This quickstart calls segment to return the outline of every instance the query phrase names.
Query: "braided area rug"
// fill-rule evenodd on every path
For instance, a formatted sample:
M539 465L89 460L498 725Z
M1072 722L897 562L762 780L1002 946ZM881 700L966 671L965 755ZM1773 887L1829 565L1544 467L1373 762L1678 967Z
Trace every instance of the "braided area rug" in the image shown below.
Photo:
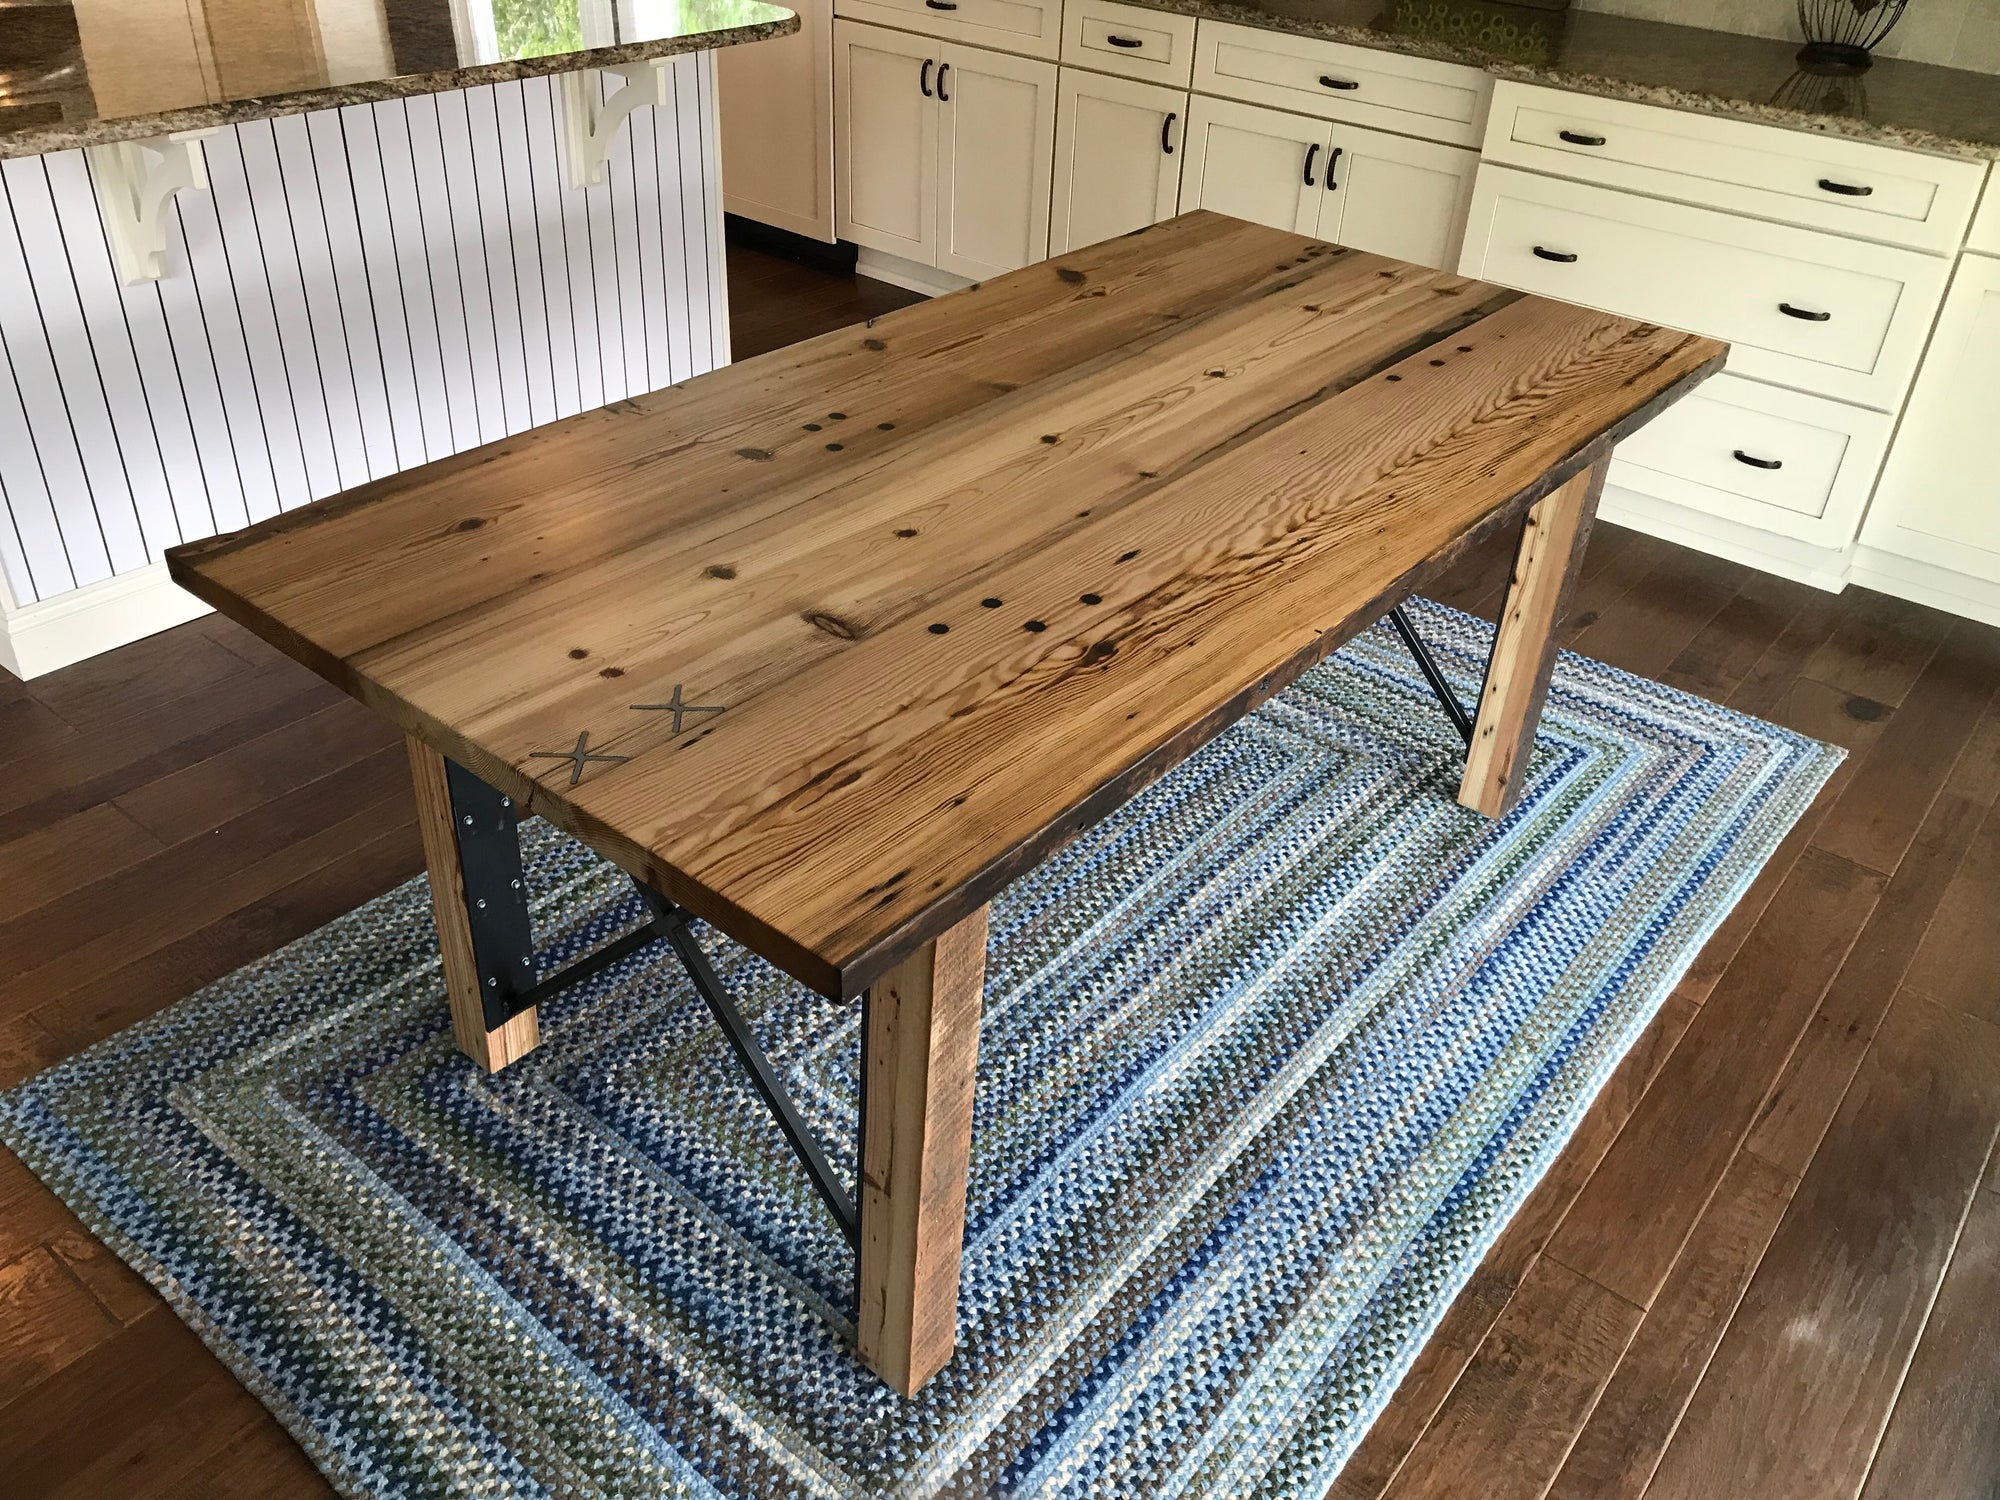
M1832 748L1575 656L1560 661L1527 796L1498 826L1454 804L1459 745L1392 634L1374 629L993 902L957 1356L913 1401L890 1393L850 1357L853 1260L667 949L652 948L543 1008L542 1047L498 1077L480 1075L451 1045L425 888L414 881L0 1097L0 1133L267 1403L342 1491L367 1496L1321 1496L1439 1319L1693 956L1839 761ZM858 1007L821 1000L710 932L705 941L838 1162L854 1154ZM622 876L538 823L525 831L546 963L566 962L640 917ZM1434 605L1412 611L1470 700L1490 627Z

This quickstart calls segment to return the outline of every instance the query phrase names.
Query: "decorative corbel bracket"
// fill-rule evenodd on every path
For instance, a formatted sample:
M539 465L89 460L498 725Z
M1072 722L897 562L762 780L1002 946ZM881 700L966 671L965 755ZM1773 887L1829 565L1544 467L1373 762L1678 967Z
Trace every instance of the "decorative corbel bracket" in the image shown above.
M167 205L174 194L183 189L207 190L208 180L201 141L216 131L203 129L175 133L162 137L86 147L102 220L119 278L128 285L158 279L166 273Z
M667 104L667 71L672 59L661 58L561 74L565 132L570 185L581 189L603 182L611 147L621 123L637 108ZM617 76L622 82L607 96L601 96L599 73Z

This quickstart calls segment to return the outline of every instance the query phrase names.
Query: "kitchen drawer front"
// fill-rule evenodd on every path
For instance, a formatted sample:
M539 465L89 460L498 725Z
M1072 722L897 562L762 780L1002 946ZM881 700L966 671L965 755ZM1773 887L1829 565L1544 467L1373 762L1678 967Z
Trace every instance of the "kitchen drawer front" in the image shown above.
M1883 463L1894 423L1886 414L1764 385L1726 374L1710 380L1617 447L1609 481L1743 525L1837 547L1851 539Z
M1483 152L1489 161L1942 254L1954 254L1964 239L1986 170L1985 165L1784 129L1504 82L1496 83Z
M1071 0L1066 7L1061 60L1064 64L1184 89L1189 87L1193 66L1196 25L1194 18L1098 0Z
M835 0L835 15L949 40L961 41L1006 52L1051 60L1058 56L1062 18L1060 0Z
M1197 91L1461 146L1477 147L1483 134L1492 81L1479 70L1316 39L1203 20L1197 30L1193 87Z
M1991 255L2000 255L2000 171L1996 171L1986 190L1983 204L1975 219L1968 247L1972 250Z
M1941 300L1951 263L1939 258L1482 164L1476 183L1461 271L1468 275L1730 341L1735 372L1891 412L1906 394Z

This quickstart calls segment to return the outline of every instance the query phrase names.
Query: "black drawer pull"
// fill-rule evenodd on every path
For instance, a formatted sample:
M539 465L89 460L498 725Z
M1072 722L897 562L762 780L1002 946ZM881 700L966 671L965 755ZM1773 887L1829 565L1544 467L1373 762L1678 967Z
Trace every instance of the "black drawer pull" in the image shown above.
M1357 90L1361 86L1357 81L1337 79L1327 75L1321 75L1318 80L1321 85L1330 89L1345 91Z
M1144 45L1142 40L1114 34L1107 34L1106 39L1109 44L1115 47L1126 49L1138 49Z
M1787 302L1781 302L1778 309L1787 316L1804 321L1819 323L1831 321L1831 313L1824 311L1813 311L1799 308Z
M1315 160L1320 147L1319 143L1313 142L1308 144L1308 148L1305 156L1303 180L1305 185L1309 187L1315 185L1313 170Z
M920 90L925 98L933 97L930 81L931 72L934 65L934 60L926 58L923 62L920 72Z
M1559 132L1559 138L1565 142L1579 146L1594 147L1604 146L1607 142L1605 137L1584 134L1564 129Z
M1783 461L1759 458L1738 449L1733 452L1734 458L1741 463L1761 470L1774 471L1782 469Z
M1842 183L1830 179L1822 178L1817 185L1826 192L1852 197L1863 197L1872 196L1874 190L1871 186Z
M1172 129L1178 117L1177 112L1170 112L1164 117L1161 134L1161 147L1163 154L1170 155L1174 154L1175 148L1172 142Z
M1344 152L1344 148L1334 147L1329 153L1324 180L1325 188L1329 191L1336 191L1339 185L1335 179L1335 169Z
M929 8L940 11L956 11L959 7L957 0L925 0L925 4Z
M946 77L952 65L947 62L941 62L938 69L937 80L937 98L942 102L951 102L951 97L945 90Z
M1533 247L1533 255L1548 261L1561 264L1569 264L1577 262L1580 257L1575 253L1563 252L1552 250L1539 245Z

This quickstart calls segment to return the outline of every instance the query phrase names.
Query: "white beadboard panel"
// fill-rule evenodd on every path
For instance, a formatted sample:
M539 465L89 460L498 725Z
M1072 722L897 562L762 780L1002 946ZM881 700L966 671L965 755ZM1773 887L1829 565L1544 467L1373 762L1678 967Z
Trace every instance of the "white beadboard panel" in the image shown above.
M82 152L0 162L0 571L20 608L156 564L165 549L541 423L685 379L727 360L711 58L706 52L674 60L666 107L638 112L620 132L604 184L581 192L568 185L555 77L242 124L205 140L210 189L176 196L165 279L125 288L114 274Z

